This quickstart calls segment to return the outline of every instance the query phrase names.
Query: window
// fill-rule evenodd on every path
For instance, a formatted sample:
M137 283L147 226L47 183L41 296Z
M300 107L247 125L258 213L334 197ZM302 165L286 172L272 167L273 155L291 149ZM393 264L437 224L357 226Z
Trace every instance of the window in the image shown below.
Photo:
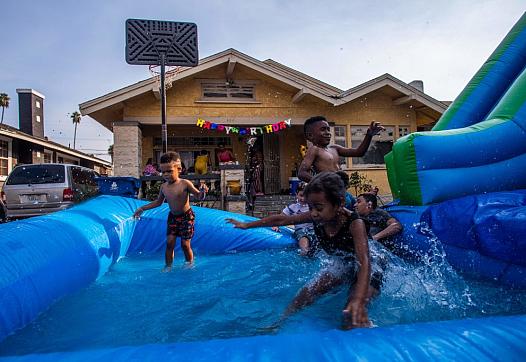
M384 156L392 150L394 138L394 127L390 127L385 127L385 131L374 137L368 150L363 157L356 157L352 158L353 165L359 165L367 167L377 167L385 165ZM363 140L368 130L368 126L351 126L351 136L352 148L357 148Z
M337 126L332 126L334 143L343 147L347 147L347 126L336 125ZM344 157L340 157L339 159L339 163L340 167L346 167L347 165L346 158Z
M410 126L399 126L398 129L399 135L397 136L402 137L403 137L409 134L410 132Z
M41 117L38 115L36 115L36 122L41 122Z
M73 180L73 182L77 185L82 185L97 186L97 181L96 183L95 177L98 175L93 171L79 167L72 167L71 172Z
M203 81L201 85L202 87L202 100L255 100L254 96L255 84L246 81L232 82L217 80L212 81Z
M41 106L40 101L36 100L35 102L36 108L41 108Z
M52 152L44 151L44 158L43 163L52 163Z
M27 165L25 166L19 166L14 169L7 181L7 185L36 184L61 183L65 183L65 170L64 166L58 165Z
M0 139L0 177L9 175L9 168L10 148L10 144L7 140Z

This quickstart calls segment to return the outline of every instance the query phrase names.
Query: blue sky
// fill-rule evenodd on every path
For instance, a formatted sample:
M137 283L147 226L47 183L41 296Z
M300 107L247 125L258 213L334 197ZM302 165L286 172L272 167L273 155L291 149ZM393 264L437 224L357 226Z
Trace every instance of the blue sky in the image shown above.
M125 61L125 19L133 18L195 22L198 26L200 59L229 48L234 48L260 60L272 59L343 89L347 89L385 73L389 73L404 81L423 80L426 93L440 100L453 100L526 9L525 0L475 1L353 1L349 0L315 1L222 1L218 0L184 1L123 1L119 0L55 1L2 0L0 7L0 30L3 38L0 56L0 92L8 93L12 101L4 116L4 123L18 127L17 88L32 88L44 94L45 132L50 139L66 145L73 142L73 125L68 114L78 110L78 104L149 77L147 66L129 66ZM77 149L109 159L103 155L113 141L112 133L87 116L83 117L77 133Z

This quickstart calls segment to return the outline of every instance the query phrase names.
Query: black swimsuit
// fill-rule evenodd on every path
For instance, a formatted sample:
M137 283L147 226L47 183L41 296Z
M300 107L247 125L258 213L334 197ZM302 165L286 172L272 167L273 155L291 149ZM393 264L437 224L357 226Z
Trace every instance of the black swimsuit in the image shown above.
M344 224L337 233L337 234L331 237L326 233L322 225L314 223L314 229L317 241L317 246L323 249L327 254L339 256L343 256L346 263L349 263L351 275L353 276L353 284L356 278L356 272L358 268L356 260L354 242L350 228L352 222L360 218L354 211L347 215L347 218ZM371 276L370 285L379 291L382 284L383 273L380 271L374 271Z
M314 230L317 238L318 246L320 247L329 254L334 255L342 255L353 254L355 253L353 237L350 230L350 226L353 221L360 218L353 211L347 218L344 224L334 237L330 237L325 231L323 225L318 224L314 224Z

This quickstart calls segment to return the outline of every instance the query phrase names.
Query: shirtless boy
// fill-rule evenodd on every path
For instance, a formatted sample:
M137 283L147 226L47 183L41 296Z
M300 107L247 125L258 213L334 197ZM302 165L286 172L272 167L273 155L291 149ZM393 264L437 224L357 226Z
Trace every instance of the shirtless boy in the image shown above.
M151 209L162 205L166 199L170 209L167 221L167 242L165 254L165 266L162 272L167 272L171 271L174 255L174 250L177 236L181 238L181 247L184 253L186 261L189 265L193 263L194 258L190 243L194 233L194 224L195 216L189 202L189 194L191 193L196 196L203 196L207 191L206 185L202 186L202 193L188 180L179 178L181 167L181 159L179 154L175 152L169 152L162 155L160 159L160 165L162 177L166 182L162 184L160 190L158 198L152 202L138 208L134 214L134 218L139 218L143 211Z
M298 170L298 178L305 182L309 182L313 178L312 170L316 174L325 171L330 171L335 172L339 170L339 157L362 157L366 152L369 147L373 136L379 134L384 128L380 123L375 121L371 122L366 135L359 147L355 149L349 148L334 144L330 144L331 139L330 126L325 117L321 116L315 116L306 120L304 124L304 132L306 139L314 144L309 148Z

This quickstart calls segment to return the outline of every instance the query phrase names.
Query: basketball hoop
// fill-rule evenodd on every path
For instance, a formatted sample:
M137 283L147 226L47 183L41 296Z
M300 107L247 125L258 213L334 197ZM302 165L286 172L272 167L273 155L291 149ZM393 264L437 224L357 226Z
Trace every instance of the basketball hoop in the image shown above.
M165 89L171 88L173 82L179 73L188 68L189 67L175 66L166 66L165 71ZM149 65L149 71L156 84L156 89L160 89L161 85L160 76L161 71L160 69L160 65Z

